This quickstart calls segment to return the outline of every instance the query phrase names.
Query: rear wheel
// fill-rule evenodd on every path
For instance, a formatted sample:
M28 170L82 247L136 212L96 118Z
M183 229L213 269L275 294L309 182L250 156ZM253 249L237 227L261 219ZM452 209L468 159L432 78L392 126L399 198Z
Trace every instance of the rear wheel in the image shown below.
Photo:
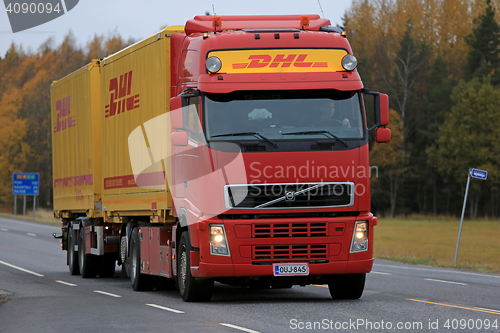
M363 293L364 289L366 274L362 273L360 274L348 274L332 275L328 284L330 293L333 299L359 299Z
M68 232L68 246L67 251L68 261L69 271L71 275L78 275L80 274L78 258L78 251L75 251L75 247L78 243L76 235L78 233L71 227Z
M81 274L83 278L92 278L96 276L97 264L97 258L93 255L85 253L85 234L84 227L80 229L78 252L79 256L79 269Z
M139 232L139 228L135 228L132 233L131 242L130 270L129 274L132 285L134 291L148 291L154 289L154 284L150 276L140 273L141 268L140 267L141 262L140 243Z
M179 244L178 253L178 284L180 293L184 301L188 302L209 301L212 295L214 283L213 279L201 278L196 278L191 275L190 252L191 248L188 231L182 233Z
M125 277L130 277L129 274L130 270L129 266L130 258L128 255L129 254L128 247L127 236L123 236L125 237L121 237L120 244L120 252L122 267L122 276Z

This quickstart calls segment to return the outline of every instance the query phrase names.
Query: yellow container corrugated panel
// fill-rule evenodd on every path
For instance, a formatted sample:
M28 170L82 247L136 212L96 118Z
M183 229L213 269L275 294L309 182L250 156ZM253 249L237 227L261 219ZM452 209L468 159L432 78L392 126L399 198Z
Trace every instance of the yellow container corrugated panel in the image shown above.
M127 210L132 215L151 215L151 211L172 209L172 199L166 183L170 166L165 160L170 154L170 120L168 116L170 96L170 41L168 33L179 32L168 28L155 35L104 59L101 71L101 104L103 127L103 208L109 216L119 212L123 215Z
M62 217L74 214L85 214L89 217L104 217L111 222L120 222L120 217L135 216L153 216L152 222L168 221L168 211L173 206L166 180L171 171L167 158L170 154L170 120L168 115L170 95L170 34L184 32L184 26L172 26L149 38L135 44L102 60L97 60L54 83L51 92L53 148L54 208L56 216Z
M93 62L58 81L54 82L51 93L52 143L53 154L54 208L57 216L59 212L79 213L93 211L101 193L102 182L101 171L101 150L100 145L101 125L98 117L100 104L100 88L99 61L95 60Z

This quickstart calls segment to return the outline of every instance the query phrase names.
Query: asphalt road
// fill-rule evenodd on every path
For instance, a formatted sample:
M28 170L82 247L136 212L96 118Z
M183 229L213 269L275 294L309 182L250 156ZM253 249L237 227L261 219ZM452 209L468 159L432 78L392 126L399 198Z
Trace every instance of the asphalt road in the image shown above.
M66 252L60 251L60 240L52 238L52 233L61 233L58 227L4 218L0 218L0 296L9 300L0 307L0 332L215 332L321 332L325 331L360 332L500 332L500 275L475 273L458 270L406 265L377 260L372 273L368 274L365 291L361 299L352 301L333 301L326 286L294 287L290 289L245 289L216 285L211 303L184 303L176 291L133 292L128 279L122 278L118 267L114 278L83 279L79 276L71 276L66 265Z

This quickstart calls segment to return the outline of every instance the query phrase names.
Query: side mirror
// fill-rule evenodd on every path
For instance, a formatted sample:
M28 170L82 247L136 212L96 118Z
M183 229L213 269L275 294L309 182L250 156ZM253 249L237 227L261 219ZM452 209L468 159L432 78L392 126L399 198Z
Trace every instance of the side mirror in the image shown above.
M380 108L379 106L380 114L380 125L385 126L389 125L389 99L387 94L380 94L380 100L379 98L380 104Z
M387 126L389 123L389 99L387 94L383 94L378 92L371 91L367 88L363 88L363 93L374 96L373 102L374 100L374 124L369 129L370 132L382 126Z
M377 128L376 131L375 136L375 140L377 143L381 143L390 142L391 138L391 132L389 128Z
M187 131L178 131L176 132L172 132L171 135L171 142L173 146L187 146L188 144L188 135Z
M182 97L174 97L170 99L170 107L171 127L174 129L182 128L183 126L182 111Z

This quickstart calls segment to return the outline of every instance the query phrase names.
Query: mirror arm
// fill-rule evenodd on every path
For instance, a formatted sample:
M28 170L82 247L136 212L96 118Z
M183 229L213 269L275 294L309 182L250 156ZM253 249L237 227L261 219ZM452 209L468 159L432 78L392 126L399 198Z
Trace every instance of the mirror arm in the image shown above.
M199 89L190 87L192 88L187 88L180 94L178 96L185 98L197 97L200 96L200 92Z
M375 129L381 127L380 112L380 101L379 103L380 98L380 94L379 92L371 91L367 88L366 87L362 89L362 93L375 96L374 97L375 109L375 115L376 121L374 125L370 128L369 127L368 132L372 132Z

